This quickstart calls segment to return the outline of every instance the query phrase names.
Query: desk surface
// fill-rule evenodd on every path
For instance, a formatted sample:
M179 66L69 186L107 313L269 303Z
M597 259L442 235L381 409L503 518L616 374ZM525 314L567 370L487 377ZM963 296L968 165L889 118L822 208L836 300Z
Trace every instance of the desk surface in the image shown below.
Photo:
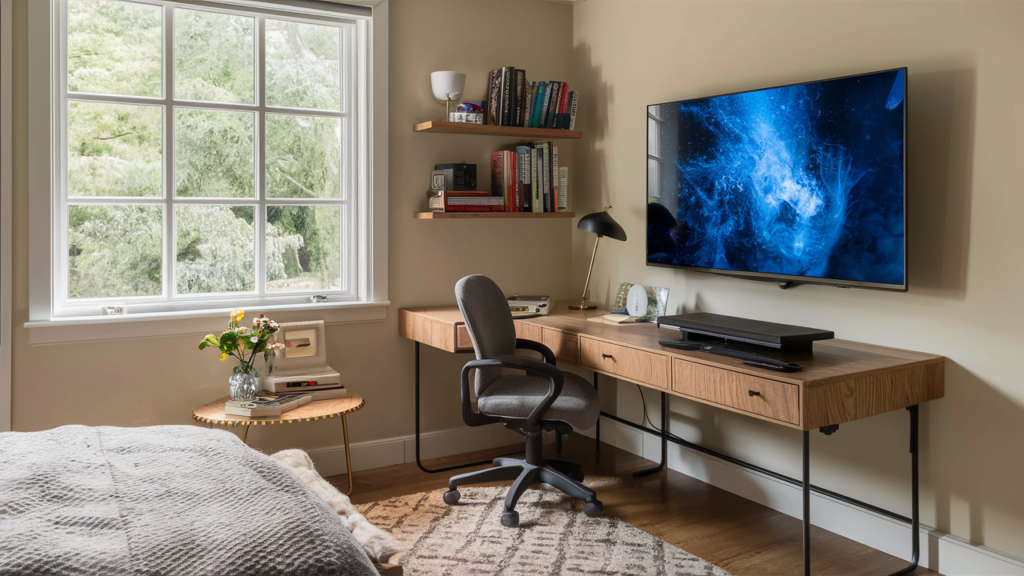
M658 341L678 338L678 332L647 323L611 325L586 320L590 317L605 315L606 311L571 311L563 304L546 316L515 320L519 337L543 342L553 349L566 342L568 352L556 353L560 360L618 378L804 430L854 420L944 397L944 357L936 355L838 339L816 342L812 351L786 357L806 367L792 374L743 365L741 360L701 352L671 349L658 345ZM398 326L402 336L450 352L472 351L472 345L457 306L401 309ZM625 357L618 368L603 361L605 353ZM763 394L756 404L749 403L757 391ZM643 365L634 369L625 362ZM750 398L739 398L749 392Z

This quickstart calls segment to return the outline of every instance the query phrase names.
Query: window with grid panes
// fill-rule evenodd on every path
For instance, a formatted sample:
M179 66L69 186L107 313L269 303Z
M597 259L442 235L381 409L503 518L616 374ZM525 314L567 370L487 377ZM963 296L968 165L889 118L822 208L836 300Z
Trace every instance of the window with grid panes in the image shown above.
M212 2L155 2L116 0L70 0L60 4L63 34L60 111L64 142L59 157L60 203L56 210L54 295L57 305L74 308L116 303L151 311L200 309L216 302L308 301L311 294L326 295L332 300L358 299L357 259L361 243L356 210L359 162L354 132L358 86L356 37L360 32L356 22L333 16L298 15Z

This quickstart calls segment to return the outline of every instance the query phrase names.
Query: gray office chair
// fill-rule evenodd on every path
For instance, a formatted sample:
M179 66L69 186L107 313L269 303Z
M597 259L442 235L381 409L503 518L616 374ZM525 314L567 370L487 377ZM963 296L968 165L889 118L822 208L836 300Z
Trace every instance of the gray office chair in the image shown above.
M542 431L566 433L575 428L591 428L600 416L599 397L592 385L574 374L562 372L555 367L556 360L552 351L541 343L517 338L514 323L505 295L493 281L483 275L471 275L460 280L456 286L456 296L478 359L463 366L461 377L463 419L470 427L500 422L526 436L526 459L498 458L493 461L495 467L452 477L443 498L448 505L455 505L460 497L457 487L470 484L514 480L507 494L501 522L504 526L515 527L520 519L515 505L532 482L544 482L573 497L586 502L585 514L592 517L600 515L604 508L593 491L582 485L583 475L580 465L558 460L545 460L542 455ZM476 369L477 410L473 409L468 373ZM516 348L540 352L545 361L514 355ZM526 374L502 375L502 368L516 369Z

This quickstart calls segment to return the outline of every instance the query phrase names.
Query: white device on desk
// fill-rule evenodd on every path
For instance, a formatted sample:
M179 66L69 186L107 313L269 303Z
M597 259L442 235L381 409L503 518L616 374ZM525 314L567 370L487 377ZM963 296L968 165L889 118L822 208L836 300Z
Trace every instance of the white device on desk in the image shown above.
M535 296L513 295L507 298L513 318L524 318L542 315L548 315L553 307L553 303L548 296Z
M284 348L276 352L274 358L274 367L269 375L261 378L261 389L274 394L302 393L308 394L323 390L344 390L339 373L326 364L325 334L323 321L284 323L279 326L278 339L284 342ZM318 395L314 394L314 399L318 399Z

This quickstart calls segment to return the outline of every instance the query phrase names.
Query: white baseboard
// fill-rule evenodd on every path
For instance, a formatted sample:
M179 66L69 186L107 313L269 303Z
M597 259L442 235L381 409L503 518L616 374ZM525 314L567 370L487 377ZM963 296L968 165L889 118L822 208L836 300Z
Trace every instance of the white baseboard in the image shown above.
M499 424L470 428L463 428L426 432L421 435L421 451L423 459L427 459L523 443L523 437ZM406 463L415 462L415 435L397 437L351 444L353 471L359 471ZM347 473L344 445L308 450L309 454L320 474L324 477Z
M798 487L763 474L715 458L669 442L668 467L702 481L797 518L802 515L802 492ZM911 555L911 529L909 525L829 497L812 492L811 511L812 524L908 561ZM921 524L921 565L946 575L1024 575L1024 560L980 546ZM657 436L602 418L601 441L656 462L661 460L661 443ZM589 430L584 435L592 436Z

